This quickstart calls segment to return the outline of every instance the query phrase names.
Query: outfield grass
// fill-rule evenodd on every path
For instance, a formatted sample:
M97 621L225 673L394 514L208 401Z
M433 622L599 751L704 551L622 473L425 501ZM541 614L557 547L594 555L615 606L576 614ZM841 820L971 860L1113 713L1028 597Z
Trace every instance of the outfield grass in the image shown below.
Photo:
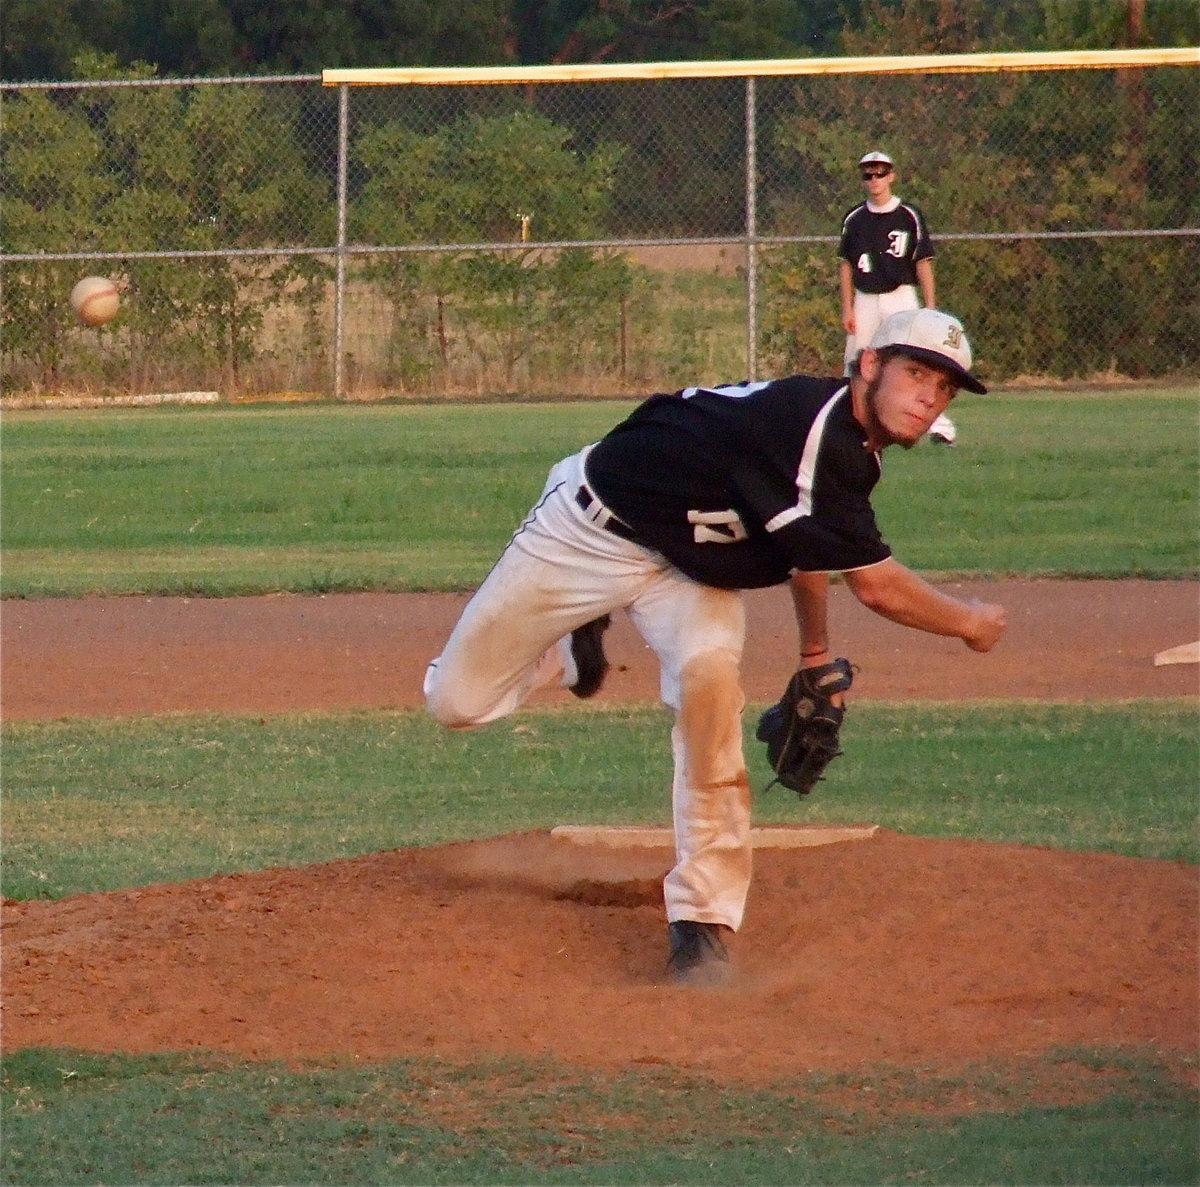
M625 402L466 406L345 406L114 410L82 413L8 413L4 423L2 591L7 596L97 593L224 595L268 591L472 589L538 494L551 463L602 434L633 406ZM1022 393L963 399L954 411L961 435L958 449L889 450L875 500L883 532L905 564L933 574L1181 577L1200 573L1197 545L1196 401L1192 392L1155 390L1129 394Z
M465 735L443 731L421 712L232 718L207 716L7 724L3 729L4 895L16 898L61 896L280 865L304 864L399 847L469 839L561 824L667 824L670 818L669 716L663 709L640 706L528 712ZM979 838L1196 862L1196 706L1189 700L1101 705L856 706L843 735L847 750L815 794L804 802L771 782L761 745L747 741L757 823L869 821L914 835Z
M452 1069L433 1060L393 1061L369 1067L246 1065L211 1056L120 1057L65 1051L29 1051L6 1059L3 1084L5 1138L0 1165L5 1184L55 1183L630 1184L1183 1184L1196 1182L1198 1115L1194 1097L1155 1056L1082 1051L1056 1053L1005 1069L971 1068L952 1074L864 1069L852 1076L805 1076L758 1091L664 1070L634 1070L607 1081L552 1062L512 1061ZM1083 1085L1087 1103L1047 1108L1027 1100L1026 1084L1046 1078ZM1114 1091L1095 1100L1096 1076L1111 1078ZM983 1105L964 1114L964 1098Z

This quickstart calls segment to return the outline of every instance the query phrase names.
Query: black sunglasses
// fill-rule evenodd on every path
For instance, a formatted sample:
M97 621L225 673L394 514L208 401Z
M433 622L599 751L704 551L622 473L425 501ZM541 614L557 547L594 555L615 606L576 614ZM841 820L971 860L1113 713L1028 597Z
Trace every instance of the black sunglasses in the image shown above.
M863 170L861 175L863 180L886 177L894 170L887 168L885 169Z

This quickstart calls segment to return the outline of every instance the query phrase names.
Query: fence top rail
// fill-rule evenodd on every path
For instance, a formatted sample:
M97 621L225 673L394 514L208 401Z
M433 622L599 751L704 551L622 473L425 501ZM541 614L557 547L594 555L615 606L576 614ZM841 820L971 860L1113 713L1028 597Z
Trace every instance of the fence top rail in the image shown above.
M864 57L655 62L616 64L571 64L547 66L326 68L319 74L256 75L130 79L0 81L0 92L34 90L171 87L241 83L269 84L321 82L323 86L412 84L416 85L537 83L806 75L898 73L938 73L1200 65L1200 47L1156 48Z
M183 87L205 85L309 83L321 81L320 74L292 74L288 75L255 75L212 77L176 77L140 79L35 81L11 82L0 81L0 91L43 90L70 90L163 87Z
M642 80L767 76L895 73L934 73L1136 67L1178 65L1200 66L1200 47L1125 49L900 56L661 62L616 64L570 64L547 66L325 68L321 75L322 85L444 85Z

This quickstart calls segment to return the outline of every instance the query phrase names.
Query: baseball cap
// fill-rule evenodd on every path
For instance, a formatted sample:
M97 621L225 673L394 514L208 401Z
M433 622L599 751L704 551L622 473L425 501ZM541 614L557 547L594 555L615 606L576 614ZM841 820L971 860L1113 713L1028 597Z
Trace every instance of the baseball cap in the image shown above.
M872 349L890 347L948 373L960 387L979 394L987 393L986 386L970 373L972 351L962 325L956 317L935 309L923 308L895 313L882 323L870 343Z
M860 167L869 164L882 164L890 167L894 167L894 161L886 154L879 151L872 151L863 156L859 162Z

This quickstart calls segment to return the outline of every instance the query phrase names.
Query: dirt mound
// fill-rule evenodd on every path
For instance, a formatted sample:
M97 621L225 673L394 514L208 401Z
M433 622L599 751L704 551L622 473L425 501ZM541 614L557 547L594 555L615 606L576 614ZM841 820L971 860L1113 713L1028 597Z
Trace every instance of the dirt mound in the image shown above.
M914 839L881 832L871 839L808 849L759 851L746 924L731 946L739 977L728 991L686 994L667 983L660 881L672 859L667 850L580 848L539 833L45 903L3 904L4 1045L55 1044L102 1050L218 1049L252 1057L542 1054L601 1068L655 1063L753 1082L880 1061L907 1066L1039 1053L1067 1044L1155 1045L1190 1057L1197 1049L1197 882L1194 866L1020 847ZM125 598L5 602L2 623L4 713L7 720L202 711L251 713L417 705L424 665L443 643L465 599L451 594L205 599ZM956 592L1004 603L1011 623L1005 641L987 656L883 622L835 586L830 611L839 650L861 665L854 692L860 700L1019 697L1077 700L1196 694L1197 666L1155 667L1154 653L1196 639L1197 586L1191 581L960 583ZM795 628L786 591L751 594L744 680L750 700L773 700L795 661ZM622 615L606 639L614 667L599 702L657 697L654 662Z
M668 983L659 880L671 862L668 850L581 847L535 833L421 850L400 850L329 864L4 907L5 1045L55 1044L116 1051L215 1049L255 1058L349 1054L366 1059L430 1054L457 1060L493 1055L545 1055L598 1069L663 1064L732 1081L768 1082L814 1069L848 1069L876 1061L908 1066L1035 1054L1068 1044L1152 1046L1184 1054L1197 1049L1197 879L1191 866L1005 845L914 839L882 831L870 839L804 849L758 851L747 924L730 946L738 977L729 990L683 991Z

